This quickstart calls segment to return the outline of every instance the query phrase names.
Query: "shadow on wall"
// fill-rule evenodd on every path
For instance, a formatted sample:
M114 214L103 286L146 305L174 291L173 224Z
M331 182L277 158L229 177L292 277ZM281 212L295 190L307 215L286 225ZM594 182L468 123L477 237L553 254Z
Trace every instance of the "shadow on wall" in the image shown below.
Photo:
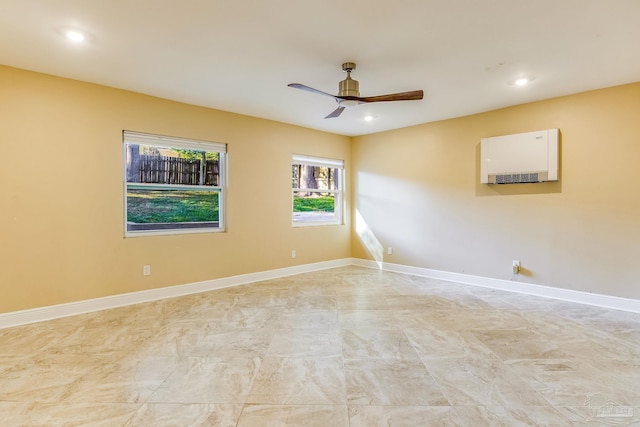
M559 146L558 165L558 181L552 182L529 183L511 184L480 184L480 177L481 153L481 143L476 144L476 177L475 186L476 188L475 195L480 197L487 196L515 195L542 194L562 193L562 140L560 131L558 141Z
M377 264L379 268L382 268L384 251L382 244L379 241L358 210L355 211L355 228L359 239L366 250Z

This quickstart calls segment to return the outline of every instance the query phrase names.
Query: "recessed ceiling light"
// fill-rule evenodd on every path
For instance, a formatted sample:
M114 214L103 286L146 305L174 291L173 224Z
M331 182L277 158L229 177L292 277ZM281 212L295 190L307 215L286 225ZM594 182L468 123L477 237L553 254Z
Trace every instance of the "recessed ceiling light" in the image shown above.
M373 121L374 117L370 115L368 115L364 117L364 119L365 121L369 122Z
M67 30L65 34L67 38L71 41L75 43L80 43L84 41L86 36L82 33L78 31L74 30Z
M532 76L524 76L511 81L510 84L512 85L521 87L526 86L532 82L536 78Z

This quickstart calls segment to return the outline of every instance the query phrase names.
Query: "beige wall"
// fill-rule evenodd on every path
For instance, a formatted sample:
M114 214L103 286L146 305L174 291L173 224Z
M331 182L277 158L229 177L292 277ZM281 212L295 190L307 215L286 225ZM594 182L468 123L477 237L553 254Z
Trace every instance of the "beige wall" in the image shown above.
M346 257L374 258L401 264L640 299L639 275L640 243L640 83L569 96L471 116L355 138L349 138L225 112L178 103L124 91L0 66L0 237L0 313ZM228 233L123 238L122 129L228 143L229 158ZM346 162L357 225L295 228L290 227L290 159L292 153L341 158ZM479 140L483 137L553 128L561 129L561 182L492 187L479 184ZM511 260L522 260L523 274L512 276ZM151 264L152 276L142 277L142 265ZM290 250L297 249L298 259L290 259ZM385 255L388 246L394 247L394 255Z
M254 118L169 101L120 90L4 67L0 67L0 251L0 313L74 301L334 259L350 257L350 225L292 229L291 224L290 162L292 153L296 153L344 159L350 168L350 138ZM224 233L123 238L122 129L228 143L229 152L228 231ZM143 277L141 267L151 264L152 276ZM291 249L297 249L297 260L290 259Z
M439 270L532 283L631 298L640 298L640 82L503 109L486 113L355 138L352 143L354 234L351 253L356 257L381 259L388 262ZM479 184L479 141L484 137L539 130L558 127L561 132L561 178L559 183L488 186ZM514 259L522 260L523 273L513 277L511 266ZM385 255L388 246L394 247L394 255Z

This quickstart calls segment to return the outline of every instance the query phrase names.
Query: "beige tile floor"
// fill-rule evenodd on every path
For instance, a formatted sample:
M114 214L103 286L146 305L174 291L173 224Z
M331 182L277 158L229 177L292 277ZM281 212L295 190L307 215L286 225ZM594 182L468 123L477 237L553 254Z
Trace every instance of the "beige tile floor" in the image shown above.
M249 285L0 330L0 426L394 426L510 426L631 425L640 423L640 315L356 267L346 267L262 282Z

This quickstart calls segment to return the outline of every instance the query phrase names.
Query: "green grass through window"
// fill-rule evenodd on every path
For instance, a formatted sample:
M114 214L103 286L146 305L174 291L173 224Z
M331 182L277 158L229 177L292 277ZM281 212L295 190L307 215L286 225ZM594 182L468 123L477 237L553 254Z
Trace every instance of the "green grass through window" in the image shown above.
M328 197L324 196L320 197L304 197L294 196L293 201L293 212L334 212L335 201L333 197Z
M187 222L207 222L219 220L219 195L215 192L174 190L128 190L127 195L127 221L135 223L164 223Z
M219 221L219 212L218 193L213 192L174 190L156 190L136 189L127 191L127 222L141 224L152 223L203 222ZM294 212L334 212L335 201L333 197L303 197L295 196L293 200Z

